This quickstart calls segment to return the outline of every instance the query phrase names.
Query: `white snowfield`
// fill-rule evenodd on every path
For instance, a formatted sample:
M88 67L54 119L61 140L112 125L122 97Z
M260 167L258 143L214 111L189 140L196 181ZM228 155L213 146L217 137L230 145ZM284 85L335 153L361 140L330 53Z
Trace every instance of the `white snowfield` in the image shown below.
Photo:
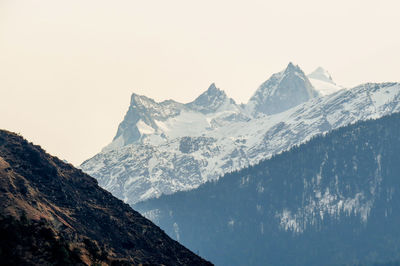
M316 88L321 95L324 96L331 94L340 90L344 89L344 87L338 86L338 85L327 82L321 80L310 78L309 79L314 88Z
M307 76L309 79L314 88L316 88L321 95L323 96L331 94L340 90L344 89L344 87L338 85L333 81L331 76L328 71L320 67L317 68L317 69L308 75Z
M178 106L180 111L166 112L173 115L159 115L162 111L152 110L153 114L138 114L136 110L147 110L143 106L149 104L143 101L146 97L134 95L130 110L135 111L134 115L127 114L114 141L101 152L81 165L83 170L98 179L100 185L127 203L131 204L164 194L170 194L178 191L193 189L208 181L217 179L225 173L237 170L265 159L310 139L311 137L354 122L371 118L377 118L400 111L400 83L384 83L382 84L365 84L348 90L340 89L334 93L325 96L313 97L301 104L282 112L271 115L260 113L251 116L246 110L246 106L240 106L213 85L193 102L188 104L174 103L174 108ZM165 102L155 104L151 99L152 109L160 105L160 110L165 107ZM126 130L136 131L140 133L135 135L124 134ZM136 123L124 121L129 118ZM138 103L137 97L141 97L141 104ZM133 140L130 144L129 139Z

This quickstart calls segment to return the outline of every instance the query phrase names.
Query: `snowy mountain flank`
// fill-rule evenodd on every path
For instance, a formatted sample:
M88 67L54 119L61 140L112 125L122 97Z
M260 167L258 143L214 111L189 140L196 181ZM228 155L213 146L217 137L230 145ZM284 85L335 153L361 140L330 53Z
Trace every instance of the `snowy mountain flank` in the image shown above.
M171 237L210 260L217 265L283 265L314 266L363 265L399 265L400 232L397 227L400 216L400 184L399 180L400 162L398 155L400 148L400 112L380 118L357 122L315 137L309 141L251 166L225 175L214 182L209 182L192 191L184 191L151 199L137 203L133 207L158 225Z
M290 63L285 70L274 75L260 86L246 105L237 104L213 84L201 95L191 103L183 104L170 100L159 103L146 97L133 94L129 108L113 141L98 154L83 163L81 167L85 172L98 179L100 185L130 205L163 194L171 194L178 191L193 189L210 180L215 180L224 174L253 164L308 140L313 136L361 120L381 117L385 115L400 111L400 83L366 84L347 90L337 89L335 93L325 95L310 80L299 67ZM336 86L333 82L329 83L316 70L316 74L311 74L312 79Z
M254 116L255 116L259 113L270 115L282 112L318 96L320 94L314 88L304 73L299 67L289 63L288 67L283 71L275 74L261 85L250 99L246 107L247 110Z
M324 96L330 94L331 94L344 88L340 86L335 83L332 78L328 71L327 71L321 67L318 67L317 69L308 75L307 76L313 86L320 94Z
M216 88L215 84L211 84L209 88L192 102L184 104L169 100L158 103L151 99L144 96L133 94L128 111L118 128L117 133L112 143L104 148L105 151L126 146L135 143L141 143L162 144L174 138L195 135L207 129L208 130L233 121L246 121L251 118L245 115L239 105L237 105L233 99L227 97L224 91Z

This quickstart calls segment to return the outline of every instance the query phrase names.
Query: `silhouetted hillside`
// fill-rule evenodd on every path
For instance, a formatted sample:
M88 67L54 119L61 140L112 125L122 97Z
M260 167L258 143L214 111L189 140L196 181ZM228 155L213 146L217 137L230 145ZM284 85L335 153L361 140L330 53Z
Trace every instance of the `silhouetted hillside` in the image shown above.
M98 186L96 180L70 165L64 163L58 159L47 154L38 146L33 145L14 133L0 130L0 265L92 265L96 264L129 265L147 264L156 265L210 265L210 264L167 236L163 231L125 204Z

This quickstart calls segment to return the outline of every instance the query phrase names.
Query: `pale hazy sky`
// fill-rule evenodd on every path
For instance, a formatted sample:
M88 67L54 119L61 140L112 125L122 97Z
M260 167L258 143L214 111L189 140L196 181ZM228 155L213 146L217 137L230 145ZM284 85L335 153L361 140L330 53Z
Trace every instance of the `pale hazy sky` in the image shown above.
M272 74L285 68L289 61L299 64L307 74L319 66L326 68L338 84L350 87L366 82L400 81L400 0L328 0L292 0L264 1L204 0L200 1L182 0L120 0L111 1L99 0L0 0L0 128L18 132L50 152L77 165L97 152L112 140L129 104L130 94L134 92L148 96L157 100L172 99L183 102L190 102L213 82L238 102L246 102L259 85Z

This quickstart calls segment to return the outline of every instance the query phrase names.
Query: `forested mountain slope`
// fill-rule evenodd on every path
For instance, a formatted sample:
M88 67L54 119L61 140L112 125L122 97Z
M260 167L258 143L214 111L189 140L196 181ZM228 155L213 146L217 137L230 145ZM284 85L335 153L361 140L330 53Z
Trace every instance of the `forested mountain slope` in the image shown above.
M145 201L136 204L134 207L151 219L170 235L201 255L219 265L369 265L374 263L400 260L400 114L394 114L379 119L356 123L313 138L308 142L275 156L256 165L225 175L217 181L207 183L194 190L175 194Z

